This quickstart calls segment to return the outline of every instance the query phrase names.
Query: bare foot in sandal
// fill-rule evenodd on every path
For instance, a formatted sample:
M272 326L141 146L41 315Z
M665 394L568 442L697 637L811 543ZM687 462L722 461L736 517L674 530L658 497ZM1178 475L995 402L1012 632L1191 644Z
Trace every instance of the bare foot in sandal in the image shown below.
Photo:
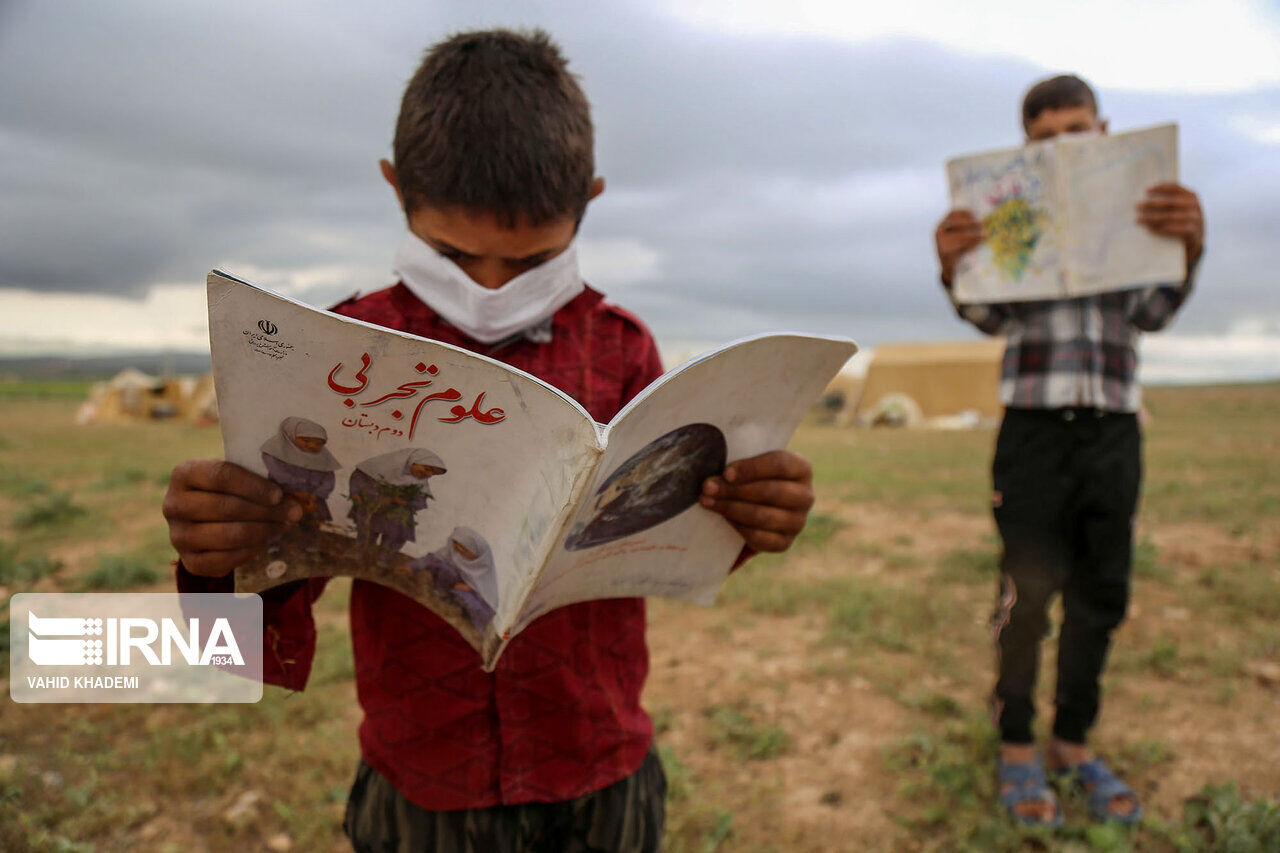
M1059 807L1051 792L1046 789L1047 796L1015 799L1010 797L1020 786L1013 781L1003 781L1000 792L1010 813L1024 822L1035 825L1054 826L1060 819ZM1002 743L1000 749L1001 764L1007 767L1030 767L1037 766L1039 761L1034 745Z
M1084 744L1068 742L1055 737L1051 739L1046 754L1046 766L1051 773L1067 773L1085 763L1096 760L1096 755ZM1132 819L1138 807L1136 797L1128 792L1111 797L1107 802L1106 811L1113 818L1126 822ZM1085 784L1086 795L1092 790L1092 785Z

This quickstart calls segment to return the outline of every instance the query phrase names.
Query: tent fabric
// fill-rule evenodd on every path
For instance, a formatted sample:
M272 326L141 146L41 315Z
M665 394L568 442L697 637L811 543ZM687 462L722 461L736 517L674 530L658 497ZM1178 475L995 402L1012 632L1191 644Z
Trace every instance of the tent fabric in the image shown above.
M980 340L968 342L908 343L884 344L876 347L869 366L858 405L858 415L874 411L882 399L894 394L902 394L912 398L925 419L953 415L967 411L975 411L982 417L999 416L1003 410L999 398L1000 364L1005 344L999 340Z
M154 377L132 368L126 368L112 378L92 385L88 398L76 412L76 423L127 423L132 421L170 419L209 423L217 420L217 402L212 375Z

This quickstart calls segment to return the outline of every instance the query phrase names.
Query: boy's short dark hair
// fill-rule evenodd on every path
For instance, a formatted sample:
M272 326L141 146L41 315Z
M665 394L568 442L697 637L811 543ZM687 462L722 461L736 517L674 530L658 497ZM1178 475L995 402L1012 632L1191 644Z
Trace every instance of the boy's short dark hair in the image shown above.
M1098 110L1096 95L1088 83L1074 75L1064 74L1042 80L1034 84L1025 94L1022 104L1022 123L1024 132L1030 123L1042 112L1049 110L1083 106L1088 108L1097 116Z
M431 47L406 88L394 135L395 170L407 214L424 204L469 208L494 214L510 226L523 218L535 225L566 215L579 218L586 207L594 175L593 134L589 103L556 44L541 30L522 32L500 29L458 33Z

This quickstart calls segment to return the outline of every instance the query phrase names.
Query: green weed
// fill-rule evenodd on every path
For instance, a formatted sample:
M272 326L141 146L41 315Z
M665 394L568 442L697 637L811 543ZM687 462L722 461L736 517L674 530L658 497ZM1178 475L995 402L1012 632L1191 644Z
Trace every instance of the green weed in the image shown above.
M19 498L47 493L49 488L47 481L41 479L27 477L15 471L0 471L0 492Z
M817 607L819 603L813 585L780 579L779 573L765 570L758 566L749 566L737 574L746 576L733 578L726 587L723 596L726 602L742 602L751 613L774 616L792 616L804 610Z
M964 706L956 699L945 694L934 692L914 695L905 699L904 704L911 709L923 712L931 716L942 718L962 718L965 713Z
M159 580L159 574L149 562L134 556L124 555L101 555L98 560L96 567L82 579L82 587L86 590L106 590L117 591L153 584Z
M1163 581L1170 581L1173 575L1171 570L1167 565L1160 562L1157 545L1148 538L1144 538L1135 545L1133 552L1133 573L1139 577L1145 577Z
M704 853L714 853L723 844L732 838L732 827L734 816L730 810L717 810L714 824L706 834L705 841L702 849Z
M1280 577L1274 569L1261 563L1242 562L1225 568L1211 567L1203 570L1198 579L1199 583L1213 600L1242 617L1255 618L1262 624L1280 621Z
M892 588L863 579L843 579L822 585L821 594L827 610L828 622L827 638L834 643L858 647L872 644L891 651L908 651L916 648L923 625L935 624L937 602L930 595L903 588Z
M115 470L108 473L97 483L97 488L103 490L113 490L131 487L147 479L146 471L138 467L129 467L123 469ZM164 479L168 480L167 473Z
M692 784L688 768L678 758L670 746L665 744L659 747L659 755L667 781L669 801L678 803L688 799L692 790Z
M27 585L57 572L62 568L62 562L41 554L20 558L16 546L0 541L0 584Z
M1161 634L1152 647L1139 657L1140 664L1154 673L1162 677L1171 678L1177 674L1180 660L1180 644L1166 634Z
M711 725L711 744L719 746L728 746L740 760L764 760L776 757L790 748L792 739L783 729L775 724L760 722L741 708L729 706L714 706L706 711L706 715Z
M713 853L732 837L733 812L711 802L699 785L691 770L676 755L669 745L664 744L659 747L659 754L667 780L667 817L663 848L678 853Z
M73 379L31 379L11 380L0 380L0 399L7 400L36 399L65 399L80 400L86 398L93 383L91 380Z
M955 549L944 555L933 578L934 582L953 583L992 583L997 576L999 564L999 548L998 541L995 537L987 536L983 547Z
M653 722L655 737L664 734L670 730L674 720L675 712L668 706L665 705L660 708L651 712L651 717Z
M1146 771L1158 766L1169 763L1176 757L1172 748L1165 742L1155 738L1145 738L1124 745L1119 751L1114 767L1123 775L1129 775Z
M1185 804L1181 831L1172 839L1180 851L1199 850L1232 851L1264 853L1280 850L1280 801L1260 799L1249 801L1242 797L1234 782L1219 786L1207 785Z
M14 515L13 526L19 530L27 530L64 524L86 514L85 508L75 503L68 492L57 492L35 501Z
M795 541L794 548L816 548L824 545L841 530L848 527L848 522L835 516L822 513L810 513L806 525Z

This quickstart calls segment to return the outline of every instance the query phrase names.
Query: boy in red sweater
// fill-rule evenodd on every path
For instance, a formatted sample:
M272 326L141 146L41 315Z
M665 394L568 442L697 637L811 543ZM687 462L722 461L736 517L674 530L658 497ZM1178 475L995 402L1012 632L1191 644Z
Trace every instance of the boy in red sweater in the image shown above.
M615 599L576 603L545 615L515 637L492 674L482 671L477 653L434 613L389 588L358 580L351 587L351 622L358 698L366 715L360 727L362 756L343 825L356 850L657 850L663 833L665 779L652 742L652 723L639 702L648 667L643 599ZM557 386L580 402L597 421L606 422L662 372L656 344L641 322L581 282L572 244L588 202L605 189L594 172L593 131L588 102L556 46L542 32L489 31L457 34L432 48L406 89L395 134L394 161L380 164L405 211L409 232L396 260L397 285L336 306L342 315L460 346L500 359ZM231 571L302 517L301 508L266 479L225 461L191 460L175 468L164 508L179 557L178 586L182 591L229 591ZM744 553L785 550L803 527L813 500L810 465L795 453L776 451L734 462L704 484L702 505L732 523L744 539ZM316 642L311 607L327 581L313 578L265 592L266 681L299 691L306 683Z

